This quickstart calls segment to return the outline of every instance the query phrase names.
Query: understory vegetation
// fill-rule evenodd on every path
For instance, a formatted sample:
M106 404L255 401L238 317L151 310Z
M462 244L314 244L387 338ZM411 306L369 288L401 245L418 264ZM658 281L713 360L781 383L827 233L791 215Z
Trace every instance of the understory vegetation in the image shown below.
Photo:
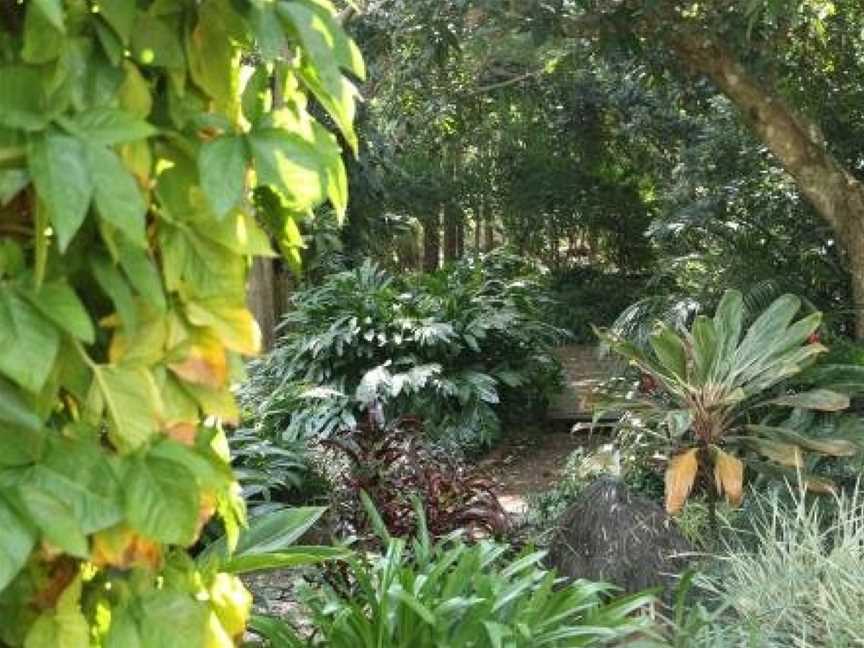
M407 0L0 0L0 648L502 648L651 647L853 648L864 640L864 4L833 0L669 1Z

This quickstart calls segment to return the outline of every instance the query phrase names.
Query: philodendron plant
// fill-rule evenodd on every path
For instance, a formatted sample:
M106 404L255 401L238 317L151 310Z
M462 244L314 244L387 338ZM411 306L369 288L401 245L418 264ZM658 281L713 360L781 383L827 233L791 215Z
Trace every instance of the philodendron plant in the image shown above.
M737 506L743 498L744 465L797 479L812 491L831 491L834 485L807 473L804 468L807 453L849 457L859 452L859 446L847 439L812 438L793 430L758 423L772 407L798 408L826 412L840 411L849 407L849 395L822 386L796 392L781 387L814 362L826 349L814 335L822 319L818 311L797 319L802 301L791 294L779 297L744 330L745 308L740 291L727 291L723 297L713 318L697 316L690 330L680 334L661 324L650 338L651 351L644 351L633 344L604 331L597 333L610 348L650 377L653 390L605 406L630 412L659 429L670 450L666 479L666 508L671 514L680 511L693 489L699 474L703 475L710 501L723 494L730 504Z

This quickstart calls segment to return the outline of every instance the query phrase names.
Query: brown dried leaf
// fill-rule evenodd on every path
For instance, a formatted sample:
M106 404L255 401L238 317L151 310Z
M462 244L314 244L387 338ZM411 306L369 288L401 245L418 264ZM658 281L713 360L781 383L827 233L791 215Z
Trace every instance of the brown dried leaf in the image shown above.
M156 569L160 566L162 557L159 545L153 541L137 533L125 525L120 524L94 534L92 546L91 562L98 567L108 566L123 569L128 569L134 567L143 567L151 569Z
M735 457L717 448L715 456L714 476L718 493L724 494L728 503L734 507L740 506L743 496L743 481L744 467L742 462Z
M667 513L674 514L681 510L692 489L698 469L697 448L693 448L671 458L665 474L666 507Z

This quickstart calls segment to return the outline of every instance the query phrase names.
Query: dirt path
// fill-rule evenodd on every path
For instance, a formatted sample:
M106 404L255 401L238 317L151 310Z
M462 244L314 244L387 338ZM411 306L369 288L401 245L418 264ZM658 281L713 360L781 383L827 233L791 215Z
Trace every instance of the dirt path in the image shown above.
M570 454L578 447L595 447L605 441L604 437L586 432L549 432L533 431L529 434L511 436L479 463L478 468L481 473L493 478L501 484L499 499L506 510L512 514L523 514L526 509L526 496L547 490L556 484Z

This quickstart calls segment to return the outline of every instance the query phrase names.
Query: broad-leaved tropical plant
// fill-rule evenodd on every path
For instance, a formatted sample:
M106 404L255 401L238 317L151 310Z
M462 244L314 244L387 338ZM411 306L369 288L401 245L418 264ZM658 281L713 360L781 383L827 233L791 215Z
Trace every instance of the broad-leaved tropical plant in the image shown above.
M666 474L666 508L673 513L681 510L701 470L710 495L723 495L736 506L743 496L744 460L751 466L790 475L793 480L803 471L806 453L840 456L856 455L860 447L848 439L813 438L789 428L760 424L766 410L775 407L834 412L848 408L850 398L845 393L821 387L796 392L780 386L812 364L816 357L827 350L814 335L820 324L822 314L815 312L795 320L802 304L796 296L781 295L744 331L745 309L741 292L726 291L713 318L697 315L690 331L680 335L662 323L650 337L651 354L622 338L600 332L600 337L613 349L649 376L650 392L606 405L663 425L671 454ZM803 473L804 483L813 490L830 490L830 482ZM747 459L747 453L758 455L761 459Z
M425 528L421 505L415 502L420 529L416 538L408 544L403 538L391 537L378 522L385 549L382 555L355 555L346 559L349 577L345 582L319 588L307 588L302 597L311 610L314 633L308 640L302 640L288 624L270 618L256 618L252 626L268 638L270 648L300 648L304 646L326 646L333 648L498 648L604 646L619 645L651 630L651 620L643 613L654 597L645 593L609 600L611 586L587 581L563 582L542 566L543 551L527 552L515 557L509 555L510 547L490 541L468 544L457 533L434 544ZM374 515L369 501L366 508Z
M272 256L271 239L290 257L298 254L297 222L326 200L344 213L347 185L339 141L307 109L307 95L314 96L350 146L357 146L352 126L356 89L347 75L363 77L363 63L355 44L345 35L328 0L3 0L0 4L0 644L27 647L229 646L244 632L243 584L223 571L199 568L186 551L215 512L224 524L230 549L244 524L244 509L219 422L238 418L229 384L241 374L242 357L259 351L259 331L245 304L246 273L253 256Z

